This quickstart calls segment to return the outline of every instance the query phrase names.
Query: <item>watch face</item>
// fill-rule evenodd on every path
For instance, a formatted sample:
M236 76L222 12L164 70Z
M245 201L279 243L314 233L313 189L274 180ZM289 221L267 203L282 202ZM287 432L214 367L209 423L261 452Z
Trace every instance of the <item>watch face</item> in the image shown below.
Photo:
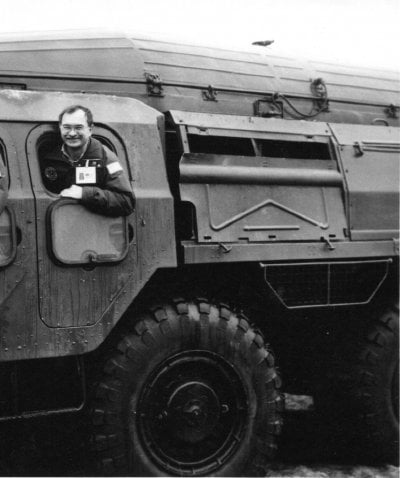
M51 181L55 181L58 177L57 171L54 167L50 166L48 167L46 167L44 171L44 174L47 179Z

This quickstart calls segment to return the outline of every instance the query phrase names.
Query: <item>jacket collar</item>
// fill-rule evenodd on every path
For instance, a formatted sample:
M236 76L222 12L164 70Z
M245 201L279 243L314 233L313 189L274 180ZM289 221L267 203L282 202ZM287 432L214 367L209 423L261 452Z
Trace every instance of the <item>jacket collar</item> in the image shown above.
M65 144L63 143L61 147L61 151L64 158L73 163L77 163L78 162L83 158L90 147L91 141L92 143L92 138L89 138L88 142L87 142L83 151L79 157L74 159L68 153L68 151Z

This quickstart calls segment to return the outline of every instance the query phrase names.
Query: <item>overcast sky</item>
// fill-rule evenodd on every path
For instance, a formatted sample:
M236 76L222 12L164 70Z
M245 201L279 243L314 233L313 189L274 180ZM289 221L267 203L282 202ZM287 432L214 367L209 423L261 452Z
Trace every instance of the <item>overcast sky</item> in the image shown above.
M251 47L252 42L258 40L275 40L265 51L272 53L381 68L400 69L399 57L400 33L400 0L11 0L0 0L1 14L0 33L73 29L104 29L144 34L194 43L242 49L262 47Z

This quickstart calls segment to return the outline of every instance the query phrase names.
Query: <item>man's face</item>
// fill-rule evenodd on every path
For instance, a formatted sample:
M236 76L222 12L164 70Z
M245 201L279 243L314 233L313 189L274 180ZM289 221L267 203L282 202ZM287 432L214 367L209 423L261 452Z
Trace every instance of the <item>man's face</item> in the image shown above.
M92 133L92 128L88 126L85 112L81 110L78 110L73 113L63 115L60 127L61 136L65 144L68 148L75 149L83 148L88 141Z

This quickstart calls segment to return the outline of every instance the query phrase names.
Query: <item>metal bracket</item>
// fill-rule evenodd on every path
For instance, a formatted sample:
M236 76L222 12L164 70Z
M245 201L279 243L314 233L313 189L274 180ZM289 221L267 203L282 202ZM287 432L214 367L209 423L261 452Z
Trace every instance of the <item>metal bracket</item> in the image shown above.
M232 250L232 246L227 246L221 242L219 243L218 244L219 248L221 248L223 253L228 253Z
M394 119L398 118L398 114L397 114L400 107L393 104L390 104L385 110L386 115L390 118L394 118Z
M364 146L362 142L355 142L353 146L354 146L354 148L356 156L362 156L364 153Z
M327 237L321 237L321 241L326 243L327 246L330 251L336 250L335 249L335 247Z
M310 87L312 94L316 97L315 101L319 110L329 112L329 103L327 87L325 82L322 78L318 78L311 81Z
M163 88L162 81L159 75L154 73L146 72L144 74L146 80L147 86L147 90L148 96L153 96L162 97L164 96L163 92Z
M217 102L218 101L217 98L216 99L218 93L216 89L211 85L209 85L207 89L202 91L203 100L206 101L213 101Z
M399 239L395 238L393 238L394 252L397 255L399 255Z
M263 99L259 99L253 102L254 110L254 116L269 118L267 117L276 117L283 118L283 106L282 102L275 99L270 99L267 98Z

